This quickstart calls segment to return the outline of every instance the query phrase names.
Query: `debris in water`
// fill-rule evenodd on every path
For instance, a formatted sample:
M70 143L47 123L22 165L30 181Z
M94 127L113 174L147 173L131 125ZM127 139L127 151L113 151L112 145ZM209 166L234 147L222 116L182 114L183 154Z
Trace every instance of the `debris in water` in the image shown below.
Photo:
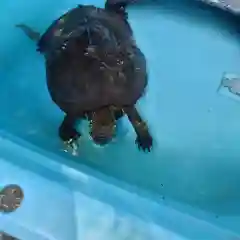
M210 113L214 110L212 108L208 108L208 113Z

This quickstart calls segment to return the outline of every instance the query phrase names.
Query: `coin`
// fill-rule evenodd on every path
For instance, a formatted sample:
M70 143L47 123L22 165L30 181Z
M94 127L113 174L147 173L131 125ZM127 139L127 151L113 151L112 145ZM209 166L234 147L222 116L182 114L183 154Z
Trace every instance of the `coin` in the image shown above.
M15 184L11 184L6 186L1 190L0 195L0 212L8 213L12 212L18 208L21 204L24 197L24 195L22 189L17 185Z

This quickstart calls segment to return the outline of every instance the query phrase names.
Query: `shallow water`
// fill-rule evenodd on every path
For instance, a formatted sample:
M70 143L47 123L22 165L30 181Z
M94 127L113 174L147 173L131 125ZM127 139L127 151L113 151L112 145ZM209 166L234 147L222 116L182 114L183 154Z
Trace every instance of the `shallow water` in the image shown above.
M2 3L0 22L2 32L0 42L0 72L2 81L0 86L0 106L2 111L0 122L2 132L12 135L31 143L43 150L64 157L66 166L72 161L82 164L113 177L153 192L180 203L187 204L223 218L223 225L239 232L240 170L240 153L238 144L240 136L240 101L230 95L217 92L223 73L228 72L240 75L240 54L239 38L236 20L228 15L189 0L181 1L174 1L143 3L129 9L130 22L133 28L137 42L147 57L149 70L149 84L147 94L139 103L139 109L148 123L155 141L154 150L149 154L140 153L134 143L135 135L127 120L123 118L117 141L104 148L96 148L89 139L86 124L80 127L85 135L80 142L79 157L73 157L62 151L62 145L57 136L57 130L63 115L51 101L46 88L43 58L35 51L36 47L19 29L13 28L15 24L23 22L43 32L53 20L70 8L75 6L80 2L60 0L58 4L45 1L37 3L24 0L17 3L13 0ZM102 5L101 1L91 1L92 4Z

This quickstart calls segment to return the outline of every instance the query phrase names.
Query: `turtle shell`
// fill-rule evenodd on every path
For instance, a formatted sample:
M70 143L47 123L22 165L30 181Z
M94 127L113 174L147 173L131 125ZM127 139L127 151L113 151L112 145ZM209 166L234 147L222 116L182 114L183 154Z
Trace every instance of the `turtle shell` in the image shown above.
M52 100L65 112L71 114L76 114L83 111L90 111L104 106L111 105L119 106L135 104L137 100L141 97L147 84L147 77L146 60L141 50L137 47L133 37L131 29L127 22L117 14L106 10L92 6L80 6L65 14L53 23L42 37L38 44L40 52L44 54L46 61L46 68L47 84Z
M131 29L127 21L123 21L119 16L107 10L90 5L78 5L77 7L70 10L61 16L53 22L42 36L37 45L38 47L38 51L45 55L54 54L67 44L67 42L77 37L81 37L84 32L88 29L92 27L100 27L103 35L107 33L104 31L103 22L110 28L119 28L114 30L116 35L117 35L118 41L124 41L128 39ZM109 38L111 36L104 36ZM88 40L91 42L91 39Z

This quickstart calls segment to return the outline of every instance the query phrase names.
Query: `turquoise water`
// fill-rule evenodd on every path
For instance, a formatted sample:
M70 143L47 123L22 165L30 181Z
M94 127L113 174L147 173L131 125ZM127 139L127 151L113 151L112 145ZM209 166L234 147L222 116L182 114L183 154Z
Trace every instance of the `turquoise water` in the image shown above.
M26 192L26 200L22 208L14 214L0 218L0 227L27 239L95 239L128 239L158 239L161 233L162 239L230 239L230 231L240 234L240 186L240 154L238 141L240 134L240 101L223 91L217 92L223 73L228 72L240 75L239 38L236 19L192 1L171 1L142 3L129 9L129 17L138 43L147 57L149 70L149 84L147 94L139 103L139 109L148 122L155 141L154 150L149 154L140 153L134 143L135 137L133 130L127 120L123 118L117 141L104 148L96 148L88 139L86 124L81 126L84 136L80 143L79 157L73 157L63 151L61 143L57 136L57 130L63 115L51 101L46 88L43 58L36 52L34 43L25 37L14 25L23 22L43 32L50 23L61 14L80 2L72 0L31 2L24 0L18 2L10 0L2 3L0 22L2 32L0 40L0 73L1 77L0 96L1 117L0 122L2 136L0 168L4 170L4 174L0 175L1 186L15 181L23 185ZM91 0L83 2L102 6L104 2ZM102 229L99 236L91 236L90 232ZM133 195L131 186L122 186L123 182L136 187ZM189 222L194 222L193 228L189 230ZM50 220L46 222L44 214L48 216ZM151 196L147 195L142 191L151 192ZM42 208L37 205L41 198ZM144 200L137 195L144 195ZM46 198L49 193L50 201Z

